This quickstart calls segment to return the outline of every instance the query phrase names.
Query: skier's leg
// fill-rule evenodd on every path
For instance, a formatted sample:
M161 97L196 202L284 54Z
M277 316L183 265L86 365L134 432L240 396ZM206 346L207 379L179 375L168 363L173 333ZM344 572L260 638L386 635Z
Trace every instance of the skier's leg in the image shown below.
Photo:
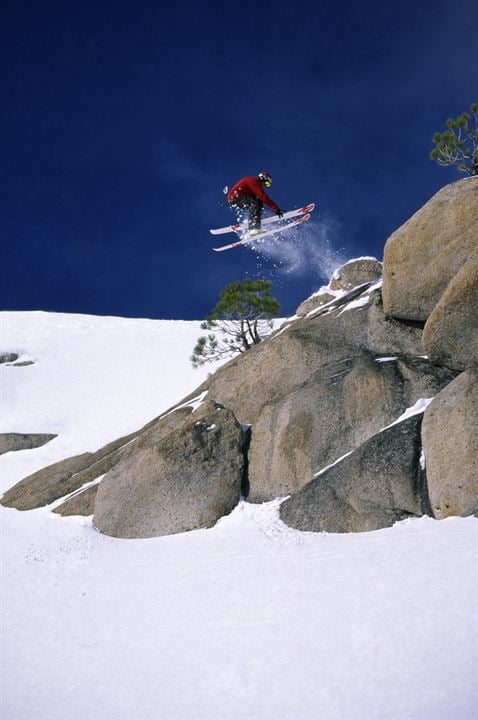
M238 215L238 221L241 222L245 219L247 213L249 213L248 224L249 230L260 230L261 226L261 220L263 207L263 203L259 198L250 196L242 196L235 199L232 206L236 211Z
M249 230L259 230L261 226L261 222L263 205L262 201L256 197L252 197L247 199L251 200L250 201L249 213Z
M236 212L238 222L241 223L245 220L247 213L249 209L249 198L244 196L235 199L231 205L232 209Z

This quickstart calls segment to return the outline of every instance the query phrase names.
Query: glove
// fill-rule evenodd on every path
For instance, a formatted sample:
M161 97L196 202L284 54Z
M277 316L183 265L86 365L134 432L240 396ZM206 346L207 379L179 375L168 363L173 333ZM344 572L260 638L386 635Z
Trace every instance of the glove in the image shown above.
M276 211L276 215L277 215L279 219L283 218L283 212L280 208Z

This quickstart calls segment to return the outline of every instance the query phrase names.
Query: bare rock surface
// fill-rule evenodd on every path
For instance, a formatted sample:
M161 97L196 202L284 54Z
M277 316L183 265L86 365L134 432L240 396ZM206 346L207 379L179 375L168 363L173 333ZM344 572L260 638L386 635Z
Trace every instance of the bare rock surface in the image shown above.
M5 364L12 363L18 360L19 356L17 353L7 352L2 352L4 353L0 353L0 364Z
M0 501L1 505L24 511L41 507L49 504L55 500L72 492L83 484L77 480L77 474L86 468L92 456L92 453L85 453L58 462L44 468L23 479L5 492Z
M172 534L214 525L218 519L232 510L240 499L244 465L244 432L231 411L214 403L206 402L177 429L161 437L140 437L135 442L135 451L127 456L108 473L99 486L94 509L94 525L104 534L122 538L142 538Z
M306 318L298 319L285 326L265 342L261 343L218 370L210 379L208 397L219 402L232 410L241 423L255 424L264 406L286 395L312 377L318 370L338 364L367 351L377 356L403 354L422 355L421 328L394 320L383 313L380 288L369 293L368 283L363 289L354 290L315 314Z
M336 299L336 295L335 294L324 289L323 291L315 293L300 304L296 311L296 315L299 317L303 317L312 311L323 306Z
M452 279L426 322L423 333L423 343L425 351L434 364L448 366L457 370L464 370L469 367L478 367L478 252L475 257L471 257L462 267ZM476 241L478 247L478 228Z
M377 358L368 353L359 353L354 357L331 364L316 373L306 382L278 400L265 406L253 427L249 457L250 493L248 501L261 502L298 491L309 481L312 475L344 454L353 450L398 417L421 398L432 398L455 376L449 370L432 366L426 359L407 356L392 358Z
M369 531L393 525L396 521L409 517L420 516L429 512L429 503L424 482L424 475L420 465L420 432L421 416L414 416L375 435L346 457L310 481L304 488L281 504L280 517L288 526L305 531L345 533Z
M17 483L5 493L0 501L2 505L20 510L30 510L47 505L79 489L83 485L102 475L117 460L122 448L131 436L114 441L95 453L85 453L63 460L41 469Z
M75 516L73 515L88 516L93 515L94 509L94 505L98 488L98 485L93 485L74 494L64 502L53 510L54 513L64 516Z
M476 250L478 234L478 178L471 177L445 186L388 239L385 246L383 272L383 297L385 313L398 318L419 321L426 321L448 286L449 282Z
M350 290L367 282L379 279L382 275L382 263L375 258L369 257L364 257L349 261L334 271L333 275L330 282L330 287L332 291L341 290Z
M40 433L2 433L0 436L0 455L8 452L29 449L33 449L44 445L58 436L54 434Z
M441 519L449 516L478 514L478 370L471 369L462 373L441 392L426 409L422 429L423 445L426 461L427 479L432 510L435 517Z
M108 472L112 468L124 457L135 451L130 443L140 435L155 437L169 431L182 421L183 415L190 412L191 408L185 407L157 418L138 431L118 439L108 444L94 453L85 453L65 459L41 469L17 483L5 493L0 501L2 505L20 510L28 510L42 507L69 495Z

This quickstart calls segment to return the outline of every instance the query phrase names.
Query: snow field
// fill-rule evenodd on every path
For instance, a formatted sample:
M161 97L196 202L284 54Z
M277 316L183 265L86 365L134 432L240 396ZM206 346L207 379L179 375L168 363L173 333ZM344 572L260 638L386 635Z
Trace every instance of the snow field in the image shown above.
M60 518L46 508L24 513L0 507L2 551L1 658L2 683L0 713L5 720L262 720L473 720L477 715L478 604L478 519L454 517L440 522L427 518L405 521L381 531L346 535L303 533L287 528L278 517L279 500L259 506L243 502L212 529L147 540L118 540L97 534L89 518ZM23 368L1 367L2 432L58 432L60 437L42 448L8 454L0 458L2 490L49 461L98 447L143 425L197 387L210 369L192 370L188 360L200 324L36 313L1 313L0 350L21 351L36 363Z

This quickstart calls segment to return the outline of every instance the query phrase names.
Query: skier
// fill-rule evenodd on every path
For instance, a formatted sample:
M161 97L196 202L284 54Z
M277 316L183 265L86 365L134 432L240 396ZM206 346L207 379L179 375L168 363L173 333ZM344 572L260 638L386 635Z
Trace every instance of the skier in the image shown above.
M247 176L238 181L227 193L227 199L232 208L238 211L240 217L245 211L249 213L248 221L249 235L258 235L264 232L261 228L261 222L263 206L265 204L281 219L284 213L275 202L265 192L264 187L270 187L272 180L271 175L266 172L262 172L255 176Z

